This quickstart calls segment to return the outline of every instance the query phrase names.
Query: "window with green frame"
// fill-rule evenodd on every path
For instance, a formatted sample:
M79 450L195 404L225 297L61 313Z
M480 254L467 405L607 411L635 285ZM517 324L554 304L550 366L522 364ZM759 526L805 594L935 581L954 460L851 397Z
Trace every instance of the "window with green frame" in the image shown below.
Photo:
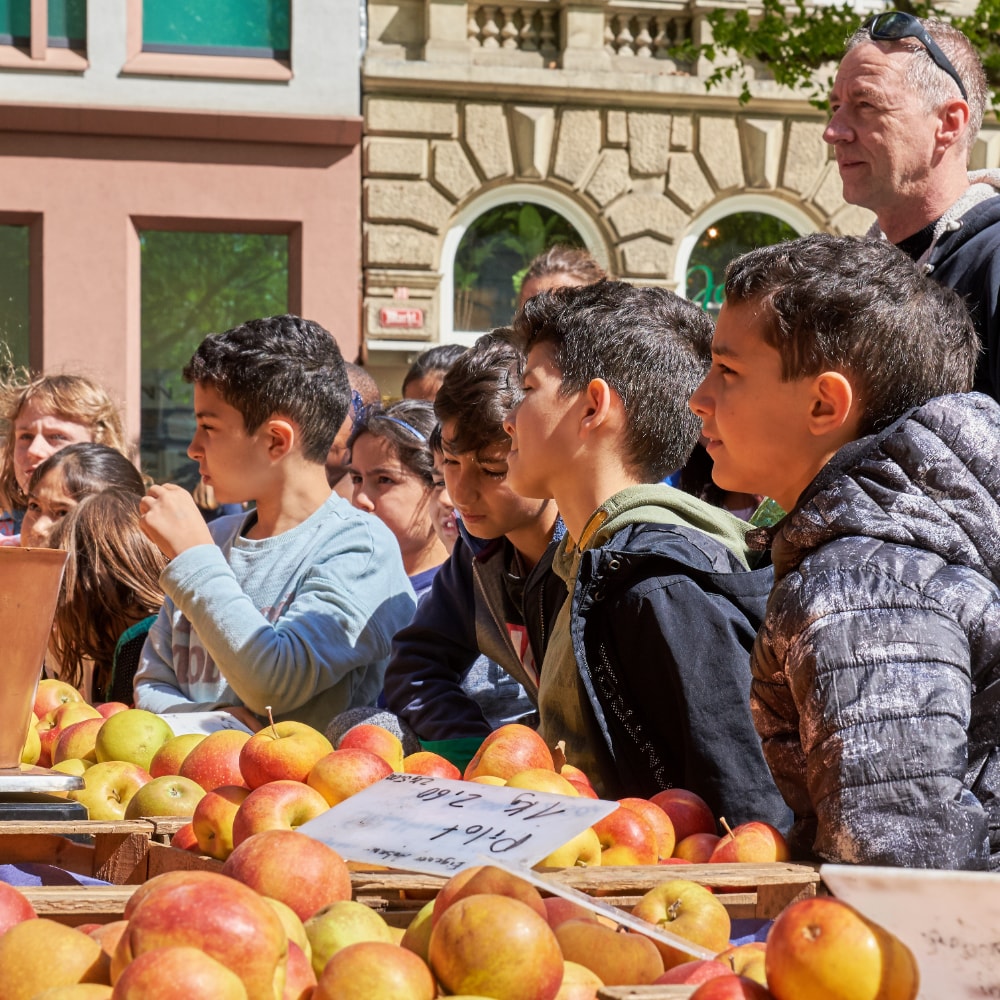
M146 52L218 55L287 59L290 51L290 0L213 0L212 4L199 0L143 0L142 49Z
M726 267L731 260L754 248L772 245L801 235L791 225L771 215L761 212L738 212L720 219L705 228L691 252L686 273L686 297L715 316L724 302L724 280Z
M142 469L158 482L172 481L191 488L197 483L197 468L185 455L194 429L192 387L182 379L182 370L206 334L224 331L251 318L287 313L289 237L282 234L216 233L146 230L140 232L141 264L141 451Z
M29 283L29 230L27 226L17 225L0 225L0 343L3 347L0 357L0 368L11 362L14 366L26 366L29 362L29 336L30 314Z
M47 47L83 49L86 43L86 0L47 0L48 22ZM25 47L30 46L32 0L0 0L0 43Z

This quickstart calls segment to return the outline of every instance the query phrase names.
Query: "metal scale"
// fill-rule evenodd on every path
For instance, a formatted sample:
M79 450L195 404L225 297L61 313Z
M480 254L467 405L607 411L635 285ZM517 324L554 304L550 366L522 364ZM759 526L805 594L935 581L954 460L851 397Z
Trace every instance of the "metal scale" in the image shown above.
M64 551L38 548L0 547L0 718L0 820L42 820L87 819L87 811L81 804L52 794L83 788L83 778L21 763L21 753L31 716L35 694L51 632L66 556Z

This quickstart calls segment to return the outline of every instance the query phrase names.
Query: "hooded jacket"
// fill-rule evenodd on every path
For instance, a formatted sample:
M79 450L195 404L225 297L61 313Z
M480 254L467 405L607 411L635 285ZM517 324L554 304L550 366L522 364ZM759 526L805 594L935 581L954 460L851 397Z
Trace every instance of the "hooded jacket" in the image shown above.
M916 260L939 283L956 291L963 297L985 348L977 369L975 388L1000 400L1000 169L969 172L970 187L935 224L931 245ZM867 234L874 237L883 235L876 223Z
M383 684L387 707L405 721L424 743L476 738L482 740L493 730L479 704L462 689L462 679L481 653L506 671L510 697L516 697L520 683L533 704L537 701L538 679L536 664L541 663L549 628L566 596L564 584L550 572L553 554L566 528L557 520L552 541L540 561L524 575L517 572L515 547L504 537L483 543L462 531L450 558L440 567L429 593L420 604L412 622L396 634ZM504 693L498 681L498 697Z
M748 525L723 510L665 485L647 485L627 489L608 500L592 517L578 547L567 538L556 555L554 569L572 589L571 603L564 607L543 662L539 700L542 733L550 744L564 738L569 761L585 770L605 797L648 796L673 785L693 791L705 798L716 816L724 815L731 824L759 818L785 830L791 818L768 771L749 712L749 654L772 581L770 569L747 570L744 538Z
M753 654L752 710L771 771L797 819L792 832L792 851L840 863L981 869L1000 861L1000 510L1000 406L982 394L941 396L912 411L884 431L844 446L824 467L792 511L774 530L772 554L776 582Z

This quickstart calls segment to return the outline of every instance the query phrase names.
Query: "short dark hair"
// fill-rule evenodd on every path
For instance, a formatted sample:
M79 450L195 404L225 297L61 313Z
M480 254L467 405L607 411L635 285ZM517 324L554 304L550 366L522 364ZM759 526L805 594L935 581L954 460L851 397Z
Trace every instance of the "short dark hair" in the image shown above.
M688 400L708 371L713 324L705 311L663 288L633 286L624 282L604 280L587 286L554 288L527 301L515 317L512 328L528 350L543 343L553 346L564 395L584 390L593 378L602 378L622 399L628 418L624 441L624 459L648 481L658 481L684 464L698 438L701 424L688 407Z
M380 404L374 404L365 408L356 419L348 443L348 448L352 449L358 437L365 433L387 440L392 445L401 464L425 481L429 485L433 484L433 458L430 441L436 422L433 406L429 401L418 399L403 399L385 407Z
M504 419L520 399L521 389L520 379L524 368L524 355L512 341L512 330L500 328L480 337L449 370L435 399L434 409L439 421L454 421L454 436L448 440L448 448L457 454L477 453L500 444L509 444L509 438L503 428Z
M248 433L252 434L267 420L277 414L295 421L301 434L302 454L307 461L323 464L350 405L351 393L341 352L334 337L317 323L290 314L250 320L223 333L206 337L182 372L186 381L210 386L242 415Z
M912 408L936 396L971 390L980 343L964 303L955 292L933 280L897 247L885 241L819 233L751 251L731 262L725 275L726 302L754 302L763 310L765 341L781 354L783 379L789 381L836 369L847 377L859 399L859 434L877 432Z
M433 372L447 373L458 358L462 356L467 349L464 345L454 344L439 344L420 353L408 370L402 382L402 391L404 395L409 384Z
M534 257L522 279L522 283L532 279L558 274L564 274L576 280L577 284L590 284L607 277L606 271L587 249L566 244L556 244Z

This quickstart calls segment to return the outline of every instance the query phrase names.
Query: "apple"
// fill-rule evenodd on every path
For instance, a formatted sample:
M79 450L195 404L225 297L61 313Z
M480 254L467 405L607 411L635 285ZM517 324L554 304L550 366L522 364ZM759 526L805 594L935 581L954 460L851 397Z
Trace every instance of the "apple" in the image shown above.
M716 845L709 859L711 863L760 863L783 862L790 858L788 846L781 832L767 823L755 821L742 824L728 830Z
M69 702L81 702L85 700L78 690L68 683L52 678L43 678L38 681L33 706L33 713L40 719L60 706Z
M543 903L546 913L546 919L550 926L554 929L564 922L572 919L587 920L597 923L601 921L595 912L569 899L559 896L550 896L543 899Z
M606 985L594 972L584 966L574 962L564 960L564 969L563 980L554 1000L596 1000L598 991Z
M430 934L433 926L433 917L434 900L430 899L421 908L408 924L400 941L401 946L413 952L426 962L428 958L428 951Z
M657 862L657 835L647 821L634 810L619 806L616 810L592 825L599 839L602 850L601 866L616 865L651 865Z
M602 847L600 839L593 827L588 827L553 851L534 866L536 868L558 868L591 867L602 864Z
M101 925L97 925L92 929L85 931L100 945L102 954L101 961L105 982L110 979L112 959L118 943L127 926L127 920L121 919ZM84 927L80 926L76 929L83 931Z
M426 963L412 952L396 945L380 941L361 941L340 949L330 959L319 978L311 1000L434 1000L437 994L435 981Z
M731 924L729 914L723 905L710 891L694 882L682 879L671 879L646 892L632 910L632 914L660 928L716 953L728 947ZM666 969L690 960L692 955L663 942L655 941Z
M36 727L38 721L36 716L32 713L27 732L20 759L22 764L33 765L37 764L41 755L41 741L39 733Z
M94 762L74 758L70 758L51 765L50 770L61 773L79 776L82 776L89 767L93 766Z
M464 776L467 780L486 775L509 779L518 772L532 768L542 768L555 771L552 754L544 740L535 730L517 723L510 723L495 730L485 738L465 769Z
M243 745L251 738L250 734L240 730L223 729L209 734L190 749L180 768L180 774L195 781L208 791L224 786L241 786L248 787L240 769L240 755Z
M690 994L689 1000L776 1000L770 991L760 984L750 979L730 973L702 983L694 992ZM807 995L803 995L801 1000L806 1000Z
M62 730L77 722L89 719L102 719L97 710L84 701L76 701L62 704L46 715L44 719L53 723L56 729Z
M456 873L439 889L435 902L432 921L435 927L449 907L461 899L480 894L497 895L516 899L529 907L544 920L548 919L546 909L540 893L533 885L509 871L493 866L471 866Z
M58 736L51 752L53 765L67 759L79 759L96 763L96 742L98 733L103 726L105 719L98 717L75 722L61 729L57 728Z
M205 883L208 887L217 884L218 872L196 870L175 870L158 875L139 885L126 901L123 911L123 919L127 922L139 906L153 895L166 894L178 886L187 886L193 883Z
M564 972L564 959L555 933L537 912L518 899L486 893L459 899L449 906L434 924L429 943L429 964L434 975L449 993L483 993L502 1000L555 1000Z
M193 823L190 822L180 827L173 835L169 845L177 849L195 852L200 850L194 830Z
M132 706L120 701L113 701L109 702L96 703L94 706L102 717L107 718L120 712L129 710Z
M708 863L720 839L717 835L708 833L695 833L688 836L678 842L674 848L673 857L688 863Z
M138 956L126 967L114 987L113 1000L191 1000L198 997L211 997L215 1000L247 1000L247 991L237 974L199 948L191 945L154 948Z
M290 907L280 900L259 893L264 900L275 912L282 924L290 944L294 944L304 955L310 957L310 974L311 972L311 949L303 922Z
M637 812L648 824L653 830L656 836L658 861L672 857L675 846L675 834L672 822L667 814L658 806L647 799L636 797L627 797L618 800L619 805Z
M148 773L141 767L128 761L113 760L97 763L87 769L82 776L85 784L84 788L68 792L68 797L83 804L87 809L90 820L122 820L129 802L142 786L152 780Z
M199 733L186 733L175 736L164 743L155 753L150 763L149 772L154 778L170 775L179 775L181 767L189 752L205 738L207 734Z
M225 862L222 871L264 895L275 898L290 907L302 922L330 904L351 898L352 890L349 871L343 859L333 848L304 834L286 829L275 829L255 834L239 844Z
M37 915L31 903L24 894L15 887L0 881L0 936L11 927L25 920L34 919Z
M130 819L155 816L192 816L198 803L206 793L197 783L177 775L166 775L158 778L154 778L139 789L132 797L125 810L124 819Z
M52 753L61 730L56 727L54 721L48 717L43 717L34 728L39 737L39 754L36 764L41 767L50 767L52 763Z
M379 941L392 944L392 934L384 918L374 910L362 903L351 900L341 900L322 908L305 921L305 927L312 951L312 965L317 977L321 977L327 963L335 953L348 945L363 941Z
M296 942L290 939L288 945L288 958L286 970L286 980L282 1000L311 1000L317 983L317 977L312 967L311 960Z
M403 769L404 773L420 774L454 780L462 779L462 771L444 757L431 751L419 751L403 757Z
M242 981L249 1000L276 1000L281 997L285 980L288 946L286 933L277 915L254 890L224 875L210 872L167 873L179 877L158 876L145 884L146 891L128 915L128 926L116 949L112 970L127 970L128 963L157 948L194 946L236 974Z
M339 740L337 749L365 749L383 758L395 772L401 772L405 769L403 763L405 754L401 742L397 736L382 727L367 723L361 723L348 730Z
M579 792L572 782L551 770L543 768L531 768L518 772L509 778L506 783L508 787L541 791L548 793L573 797L579 797Z
M287 720L266 726L250 737L241 748L239 762L241 773L246 784L253 789L271 781L282 780L305 781L310 771L318 760L333 751L333 746L323 733L302 722Z
M78 983L47 989L36 995L35 1000L113 1000L113 990L110 985L91 983Z
M597 975L606 986L648 985L664 972L663 960L653 942L640 934L622 932L594 921L570 919L562 923L554 930L565 959L583 965Z
M239 807L233 825L233 843L235 847L253 835L269 830L293 830L330 809L326 800L319 792L302 782L290 780L275 780L253 789Z
M559 769L559 774L574 783L580 783L592 787L592 783L589 778L583 770L566 762Z
M678 843L694 833L706 833L717 834L717 826L713 812L705 800L693 792L679 788L668 788L657 793L650 798L651 802L661 808L670 817L675 833L675 839Z
M80 983L107 983L101 959L101 947L97 941L76 929L45 918L22 920L9 928L0 938L0 980L4 1000L33 1000L43 990Z
M738 945L734 945L720 952L715 958L719 961L725 963L732 973L755 980L763 985L767 985L765 961L766 947L764 942L752 941Z
M496 786L506 786L506 780L500 777L491 775L481 775L470 779L464 779L472 783L478 783Z
M729 976L733 974L733 968L723 961L716 959L706 959L704 960L690 960L683 962L668 969L654 981L656 985L680 984L693 985L702 983L723 976Z
M347 748L329 753L318 761L308 774L307 783L324 797L329 806L333 806L392 773L392 767L380 756L370 751L358 748Z
M899 939L839 899L818 896L793 902L779 914L769 932L765 954L766 977L769 989L778 998L821 996L854 1000L911 1000L918 995L919 979L916 961L910 951Z
M97 737L96 752L98 762L113 761L129 761L148 771L153 755L174 734L168 723L158 715L141 709L130 709L112 715L106 719Z
M249 789L244 786L221 786L208 792L199 800L192 815L192 826L200 851L213 858L224 861L233 852L233 825L238 808L250 793Z

